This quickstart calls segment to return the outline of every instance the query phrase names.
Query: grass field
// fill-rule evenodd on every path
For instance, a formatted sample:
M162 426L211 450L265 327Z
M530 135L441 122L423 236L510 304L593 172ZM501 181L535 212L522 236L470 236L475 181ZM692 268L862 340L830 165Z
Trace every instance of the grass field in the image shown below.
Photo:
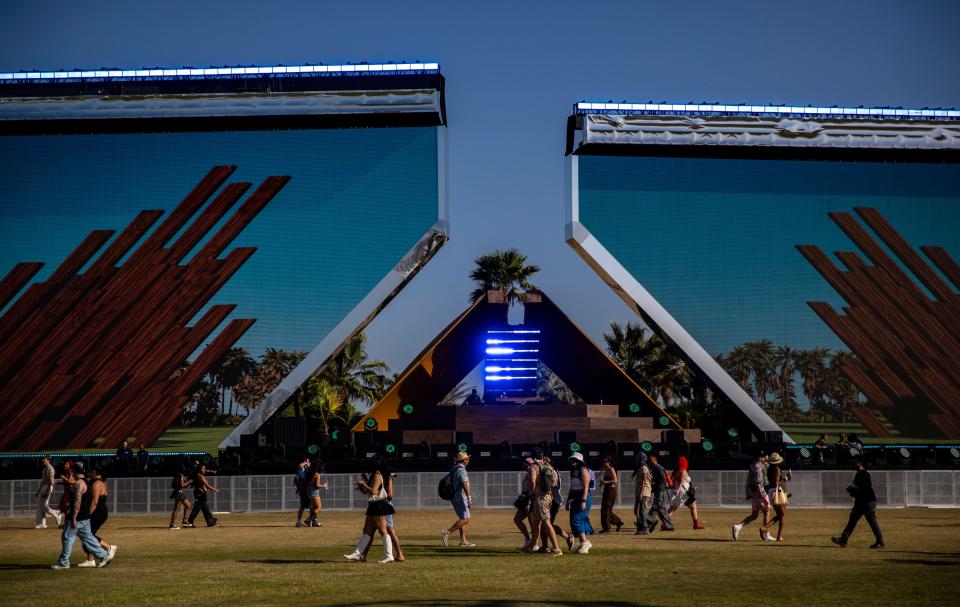
M476 511L469 536L477 548L442 548L437 531L452 522L452 512L434 510L402 511L396 519L407 562L378 566L382 548L377 542L368 563L346 563L342 556L355 544L363 516L354 512L321 513L322 529L294 528L292 514L222 514L218 527L168 530L164 516L115 516L108 521L100 535L119 546L116 560L104 569L49 570L60 549L57 530L34 530L29 519L0 520L0 605L46 605L69 598L70 605L324 605L351 606L378 605L525 606L534 605L807 605L954 605L960 586L960 517L955 510L914 509L882 510L879 515L888 546L885 552L867 549L873 538L863 520L845 550L828 541L846 523L846 510L791 510L785 543L761 543L755 523L746 528L738 542L731 541L729 527L745 514L739 510L712 510L701 515L708 529L692 532L686 512L678 512L678 531L645 538L624 531L595 537L590 555L565 554L558 558L518 553L520 537L512 525L512 510ZM72 557L74 565L82 558L79 544Z

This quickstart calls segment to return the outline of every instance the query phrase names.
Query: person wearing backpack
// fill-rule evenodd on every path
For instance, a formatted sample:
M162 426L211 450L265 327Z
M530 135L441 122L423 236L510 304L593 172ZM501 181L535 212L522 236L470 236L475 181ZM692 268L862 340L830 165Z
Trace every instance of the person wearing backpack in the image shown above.
M588 468L581 453L577 452L570 455L569 462L571 466L570 481L570 487L567 500L567 507L570 512L570 523L572 535L579 537L580 543L576 550L577 554L587 554L593 545L586 537L594 533L589 517L592 500L591 494L595 487L595 477L593 471Z
M450 476L453 486L453 496L451 503L458 519L450 528L441 530L441 541L444 546L448 546L449 536L455 532L459 532L460 541L459 547L473 547L477 544L471 543L467 540L466 527L470 521L470 508L472 504L472 495L466 468L469 463L470 455L462 451L457 454L455 466L451 471Z
M551 468L553 476L555 480L552 489L552 500L550 514L550 524L557 537L566 539L568 550L572 550L573 540L573 536L563 530L563 528L557 523L559 511L564 501L562 494L562 482L560 476L549 457L544 456L544 462ZM540 552L546 552L548 540L545 524L541 529L541 538L540 536L541 547Z
M556 473L546 460L544 453L541 448L536 448L533 454L536 464L533 470L532 484L534 488L534 497L531 509L533 530L531 534L534 539L541 536L541 530L545 525L549 544L547 552L550 556L556 557L562 555L554 529L551 523L551 511L553 496L553 490L557 483Z

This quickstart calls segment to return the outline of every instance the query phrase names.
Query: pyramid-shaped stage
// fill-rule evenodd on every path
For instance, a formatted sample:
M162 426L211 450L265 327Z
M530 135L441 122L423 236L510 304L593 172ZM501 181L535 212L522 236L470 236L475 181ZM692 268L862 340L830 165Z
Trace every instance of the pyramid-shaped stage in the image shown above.
M485 404L454 406L437 405L485 358L484 338L488 329L503 327L508 305L498 291L491 291L478 299L438 335L401 374L391 388L355 427L354 431L388 431L404 444L453 444L457 433L472 433L470 443L494 445L503 442L530 444L555 441L560 432L569 440L584 443L604 443L611 440L623 443L660 442L663 430L682 430L687 443L700 442L700 430L683 429L543 293L528 293L524 315L524 326L539 329L539 359L575 393L588 404L580 405L541 402L537 399L518 399Z

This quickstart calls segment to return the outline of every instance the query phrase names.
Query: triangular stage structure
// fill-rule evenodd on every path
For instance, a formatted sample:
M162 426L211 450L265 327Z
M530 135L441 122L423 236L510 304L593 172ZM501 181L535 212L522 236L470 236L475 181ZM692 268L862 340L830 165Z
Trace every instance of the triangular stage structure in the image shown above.
M485 359L484 338L488 329L504 326L507 304L498 292L491 291L481 297L437 335L403 372L389 390L354 427L354 431L380 431L399 432L398 440L405 444L453 444L455 436L470 433L470 443L481 444L554 442L560 433L582 443L604 443L611 440L627 443L660 442L664 430L680 431L688 443L700 441L700 430L684 429L585 334L561 309L542 293L527 293L524 326L539 329L539 359L589 405L551 404L521 399L509 402L482 405L445 406L437 404Z

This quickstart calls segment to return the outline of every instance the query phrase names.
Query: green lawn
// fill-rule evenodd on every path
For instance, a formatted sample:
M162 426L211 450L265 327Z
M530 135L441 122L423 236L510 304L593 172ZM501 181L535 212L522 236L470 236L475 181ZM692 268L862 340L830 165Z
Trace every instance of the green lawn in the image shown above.
M226 426L222 427L208 427L188 428L172 427L167 429L164 434L160 436L151 448L151 451L203 451L217 457L219 444L234 430L236 426Z
M354 512L321 513L322 529L293 528L291 514L223 514L216 528L167 530L165 516L113 517L100 535L119 546L116 560L107 569L48 570L59 551L57 530L34 530L28 519L0 521L0 582L4 606L48 605L61 590L68 591L71 605L339 605L563 606L706 605L953 605L960 587L960 518L957 511L926 509L882 510L879 515L889 547L884 551L868 550L872 537L863 521L846 549L839 549L827 540L845 524L846 510L791 510L784 543L761 543L754 523L746 528L737 543L731 540L728 527L744 515L742 510L711 510L702 514L707 530L694 532L684 511L677 514L679 531L641 538L628 531L595 537L590 555L567 554L557 559L517 552L520 536L512 527L512 510L476 511L470 530L476 549L442 548L437 531L452 522L452 512L433 510L403 511L396 518L407 561L389 565L345 562L342 556L355 543L363 516ZM379 541L370 554L380 559Z

